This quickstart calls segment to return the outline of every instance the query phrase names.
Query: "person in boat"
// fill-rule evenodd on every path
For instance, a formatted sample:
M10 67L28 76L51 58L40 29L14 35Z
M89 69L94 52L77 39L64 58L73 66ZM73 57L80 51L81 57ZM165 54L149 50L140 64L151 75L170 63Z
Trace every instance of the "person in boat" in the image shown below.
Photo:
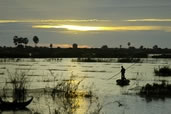
M125 75L125 73L126 69L122 66L121 67L121 80L126 80Z

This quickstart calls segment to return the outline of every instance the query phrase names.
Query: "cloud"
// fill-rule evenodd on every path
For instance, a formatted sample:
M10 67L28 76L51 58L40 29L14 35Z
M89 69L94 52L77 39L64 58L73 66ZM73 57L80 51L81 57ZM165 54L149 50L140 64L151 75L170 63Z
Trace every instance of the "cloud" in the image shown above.
M96 31L100 32L101 31L122 31L158 31L171 32L171 26L159 26L153 25L155 26L145 25L127 26L121 25L123 26L117 25L119 26L106 26L110 21L110 25L115 23L109 20L91 19L77 20L69 19L63 20L59 20L51 19L43 20L39 19L41 20L0 20L0 23L16 23L31 24L32 28L37 29L52 29L60 31L80 31L85 32L92 31ZM131 20L126 20L124 21L131 22L167 22L171 22L171 19L133 19Z
M51 19L43 20L39 19L41 20L0 20L0 23L49 23L50 24L62 22L108 22L111 20L106 20L92 19L77 20L71 19L67 19L59 20Z
M132 19L128 20L124 20L124 21L133 22L171 22L171 19Z

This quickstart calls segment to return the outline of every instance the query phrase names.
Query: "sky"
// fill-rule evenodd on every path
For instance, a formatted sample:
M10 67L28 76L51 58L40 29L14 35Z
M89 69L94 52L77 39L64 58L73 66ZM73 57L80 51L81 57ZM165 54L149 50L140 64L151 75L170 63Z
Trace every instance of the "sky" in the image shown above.
M118 47L122 44L122 47L128 47L127 43L131 41L131 46L138 48L142 45L145 47L150 48L156 45L162 48L171 48L171 0L0 0L0 46L14 46L13 38L16 34L19 37L26 37L30 40L28 45L32 45L34 44L32 40L33 36L38 36L39 40L39 46L49 46L50 42L55 46L66 47L70 46L74 43L77 43L81 47L89 47L98 48L104 45L108 45L108 47L113 48Z

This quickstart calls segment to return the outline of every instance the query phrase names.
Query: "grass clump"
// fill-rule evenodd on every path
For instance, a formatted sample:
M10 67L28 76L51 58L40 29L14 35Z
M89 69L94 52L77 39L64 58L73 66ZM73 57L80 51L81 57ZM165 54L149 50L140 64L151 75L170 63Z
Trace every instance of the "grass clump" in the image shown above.
M154 72L156 76L171 76L171 68L168 66L162 66L164 67L154 68Z

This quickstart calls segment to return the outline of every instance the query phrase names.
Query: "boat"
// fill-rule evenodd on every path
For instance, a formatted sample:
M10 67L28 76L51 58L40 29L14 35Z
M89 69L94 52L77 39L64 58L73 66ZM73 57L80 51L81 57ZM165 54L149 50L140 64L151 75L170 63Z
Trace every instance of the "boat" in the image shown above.
M3 101L1 97L0 98L0 109L3 110L12 110L19 109L23 109L32 102L33 98L32 96L28 101L22 102L17 102L15 101L11 102Z
M123 79L118 79L117 81L116 79L117 85L124 86L129 85L130 80L126 79L122 80Z

